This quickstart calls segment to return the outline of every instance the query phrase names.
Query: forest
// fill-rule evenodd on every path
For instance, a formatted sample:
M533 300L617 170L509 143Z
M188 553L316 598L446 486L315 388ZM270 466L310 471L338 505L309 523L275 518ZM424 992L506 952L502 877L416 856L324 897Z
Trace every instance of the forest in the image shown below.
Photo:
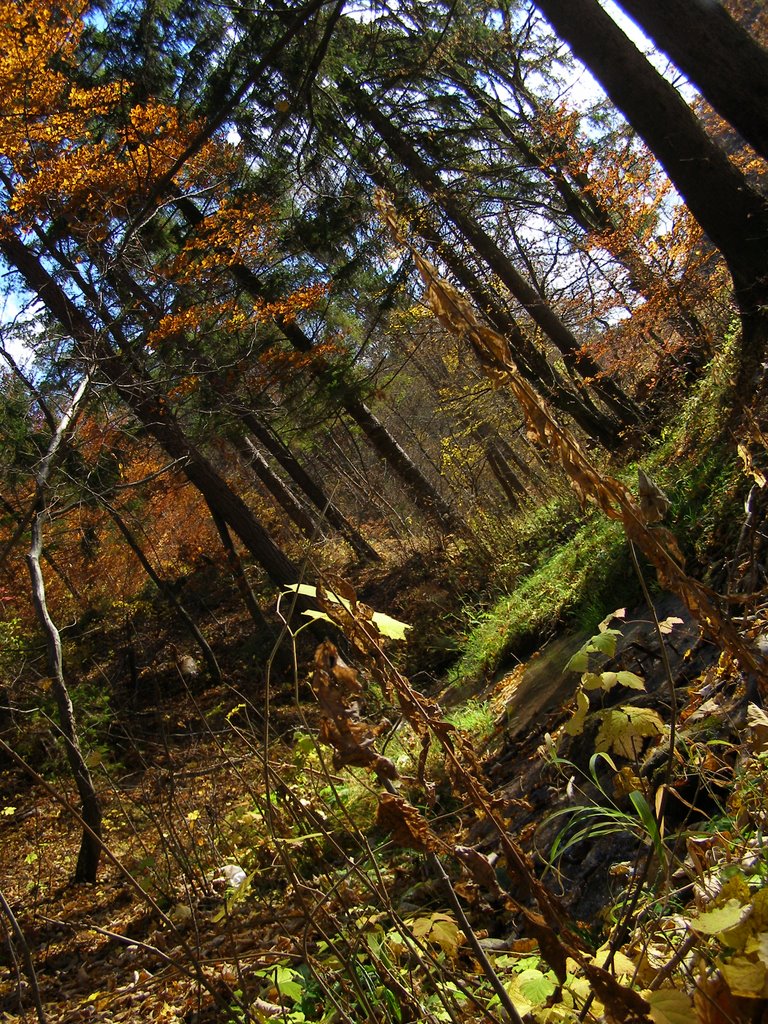
M768 1018L768 532L768 7L755 0L0 0L0 1019L8 1024L155 1021L164 1024L466 1024L763 1024Z

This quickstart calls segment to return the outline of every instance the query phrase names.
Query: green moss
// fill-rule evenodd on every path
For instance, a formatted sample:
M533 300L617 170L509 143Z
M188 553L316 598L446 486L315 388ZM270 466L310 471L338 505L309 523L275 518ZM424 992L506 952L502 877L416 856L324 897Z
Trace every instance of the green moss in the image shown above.
M539 647L558 624L568 621L584 628L592 628L603 618L607 604L616 606L638 596L625 539L621 526L595 515L520 584L513 593L502 596L482 618L467 639L464 655L449 675L448 684L478 680L492 673L510 656L524 657Z

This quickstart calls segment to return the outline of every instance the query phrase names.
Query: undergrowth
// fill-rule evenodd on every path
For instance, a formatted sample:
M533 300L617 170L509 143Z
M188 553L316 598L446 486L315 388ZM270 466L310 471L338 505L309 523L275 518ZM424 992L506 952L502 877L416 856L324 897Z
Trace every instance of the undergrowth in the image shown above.
M499 593L483 607L466 606L462 656L448 672L447 685L480 683L511 659L524 660L560 627L588 631L597 624L609 608L638 601L641 596L632 570L623 529L594 511L581 509L572 492L565 490L534 511L522 509L508 527L517 564L502 561L496 576L497 585L506 590L510 579L511 591ZM650 444L642 461L628 460L619 476L632 490L637 488L637 471L640 467L665 490L670 500L669 522L694 572L711 575L713 554L733 545L742 521L746 482L742 464L723 433L724 411L729 408L733 366L732 338L692 389L660 440Z

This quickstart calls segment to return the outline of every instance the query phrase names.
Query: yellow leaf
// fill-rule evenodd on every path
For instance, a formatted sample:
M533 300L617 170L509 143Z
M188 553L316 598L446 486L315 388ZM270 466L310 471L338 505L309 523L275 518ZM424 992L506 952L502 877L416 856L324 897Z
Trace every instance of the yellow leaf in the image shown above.
M751 961L744 957L735 957L729 962L720 961L718 965L725 980L732 994L736 996L751 998L764 998L766 994L766 967L764 963Z
M575 736L580 735L583 731L585 722L589 709L589 699L586 693L580 688L576 694L577 707L572 717L565 726L565 731L568 735Z
M650 1015L655 1024L695 1024L697 1018L690 998L685 992L677 989L660 989L655 991L645 991L641 993L650 1005Z

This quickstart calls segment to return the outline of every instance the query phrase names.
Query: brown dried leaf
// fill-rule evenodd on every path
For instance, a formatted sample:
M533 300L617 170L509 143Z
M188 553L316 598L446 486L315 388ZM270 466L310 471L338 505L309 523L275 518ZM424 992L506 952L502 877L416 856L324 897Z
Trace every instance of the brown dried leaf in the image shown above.
M390 834L393 842L400 846L422 852L438 852L443 845L418 810L402 797L385 792L380 799L377 816L377 825Z

